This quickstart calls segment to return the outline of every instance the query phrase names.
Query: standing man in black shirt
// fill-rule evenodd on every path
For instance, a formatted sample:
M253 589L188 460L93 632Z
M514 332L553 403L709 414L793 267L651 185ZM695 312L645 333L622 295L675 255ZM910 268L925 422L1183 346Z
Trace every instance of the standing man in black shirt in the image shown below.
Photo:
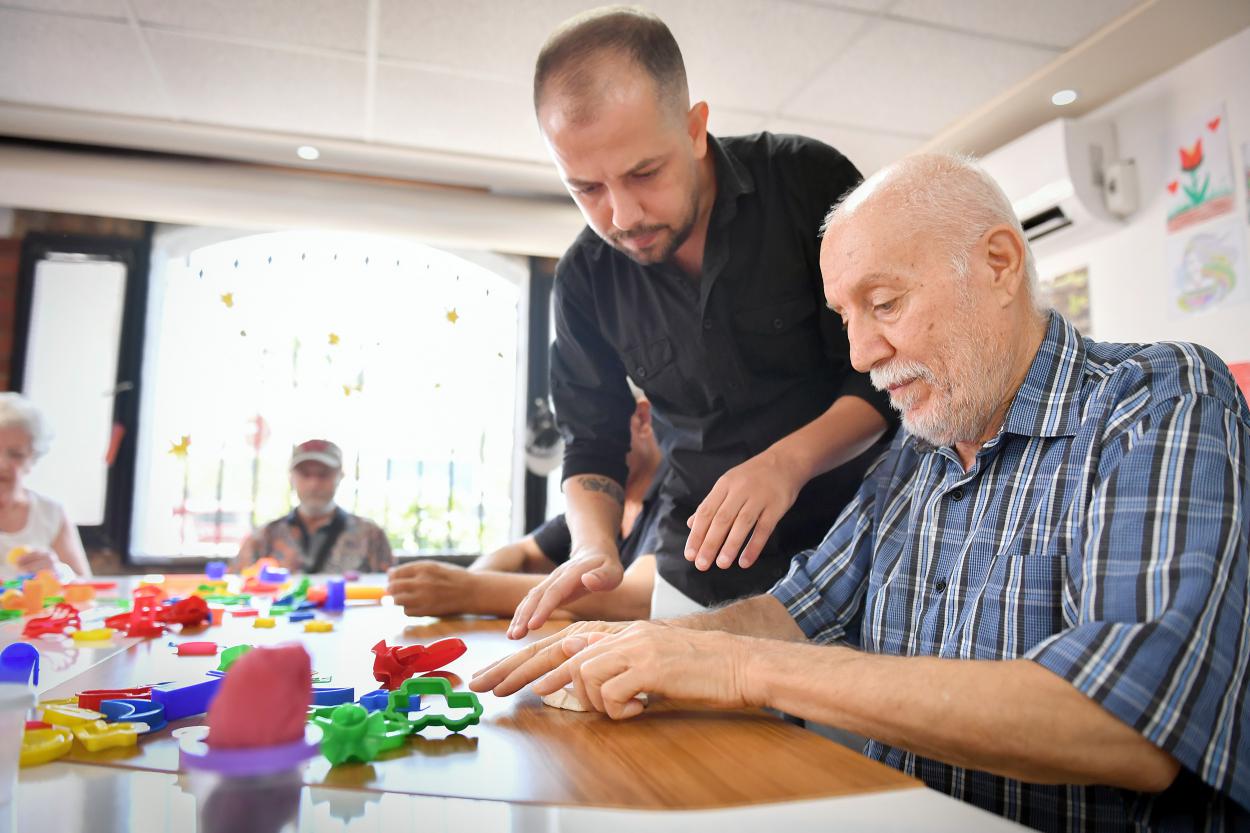
M516 609L508 635L519 639L569 599L618 586L623 576L617 546L632 400L626 376L647 393L670 468L661 488L656 534L657 598L668 588L703 606L766 590L785 574L792 554L817 544L855 490L893 419L887 399L850 367L846 334L825 304L818 262L818 228L830 204L861 180L857 169L833 148L801 137L762 135L716 139L706 132L708 108L702 101L691 107L681 52L664 22L639 9L616 7L589 12L567 22L550 37L537 59L533 93L538 121L557 168L588 224L557 266L551 380L557 419L565 437L564 484L573 556L531 591Z

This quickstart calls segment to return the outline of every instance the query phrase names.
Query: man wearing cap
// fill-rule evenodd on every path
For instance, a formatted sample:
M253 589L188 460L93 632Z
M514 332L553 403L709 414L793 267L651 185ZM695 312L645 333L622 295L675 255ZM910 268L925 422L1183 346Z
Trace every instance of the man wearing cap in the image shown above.
M385 572L395 563L385 532L372 521L345 511L334 503L335 492L342 479L342 453L338 446L326 440L313 439L294 447L290 463L290 482L300 502L290 513L253 532L243 543L234 563L234 570L242 570L263 557L273 558L283 567L293 572L318 573L340 573L350 570L362 572Z

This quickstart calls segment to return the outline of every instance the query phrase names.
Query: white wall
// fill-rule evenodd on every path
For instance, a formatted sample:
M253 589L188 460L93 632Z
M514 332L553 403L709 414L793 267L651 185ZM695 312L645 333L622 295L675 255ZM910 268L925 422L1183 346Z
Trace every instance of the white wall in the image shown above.
M1087 118L1112 120L1116 126L1121 157L1136 159L1142 206L1124 228L1104 237L1038 259L1039 271L1043 279L1083 266L1089 266L1092 337L1102 341L1139 342L1166 340L1193 341L1212 348L1228 363L1250 361L1250 304L1228 304L1208 312L1181 317L1168 311L1169 284L1166 257L1164 178L1173 148L1166 144L1170 125L1177 119L1192 119L1221 102L1225 103L1237 188L1237 214L1246 232L1245 164L1241 144L1250 141L1250 29L1246 29L1090 114Z

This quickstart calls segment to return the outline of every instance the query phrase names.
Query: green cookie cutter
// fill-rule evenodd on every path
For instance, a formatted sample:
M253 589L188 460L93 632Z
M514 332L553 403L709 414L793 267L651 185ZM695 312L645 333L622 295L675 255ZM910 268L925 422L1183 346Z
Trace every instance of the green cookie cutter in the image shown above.
M453 732L460 732L468 726L479 723L483 708L476 694L471 692L454 692L449 681L442 677L420 677L407 679L399 688L390 693L387 707L382 713L389 718L404 718L411 724L411 732L415 734L432 725L442 726ZM415 719L408 717L410 698L414 695L423 696L436 695L444 697L449 709L471 709L469 713L453 718L448 715L436 713L432 710L422 713Z
M359 704L349 703L336 706L310 709L310 722L324 730L320 750L332 766L353 760L363 763L372 762L380 753L402 747L411 731L410 722L405 718L386 715L382 712L369 713Z

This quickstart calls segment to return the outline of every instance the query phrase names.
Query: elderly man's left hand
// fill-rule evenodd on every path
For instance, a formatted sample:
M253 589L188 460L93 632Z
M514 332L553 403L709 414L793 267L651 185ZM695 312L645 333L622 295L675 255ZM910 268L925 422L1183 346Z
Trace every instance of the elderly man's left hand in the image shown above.
M620 720L638 715L644 707L635 697L642 692L720 708L741 708L755 705L747 689L747 664L750 658L750 639L716 631L702 631L645 621L634 623L618 633L591 632L567 636L559 644L569 659L534 685L532 690L541 696L555 692L571 682L577 697L586 707Z
M777 524L794 503L805 480L784 463L780 456L770 449L749 459L722 475L687 523L691 530L685 549L685 557L700 570L708 570L713 564L722 569L732 566L736 560L743 569L755 563Z

